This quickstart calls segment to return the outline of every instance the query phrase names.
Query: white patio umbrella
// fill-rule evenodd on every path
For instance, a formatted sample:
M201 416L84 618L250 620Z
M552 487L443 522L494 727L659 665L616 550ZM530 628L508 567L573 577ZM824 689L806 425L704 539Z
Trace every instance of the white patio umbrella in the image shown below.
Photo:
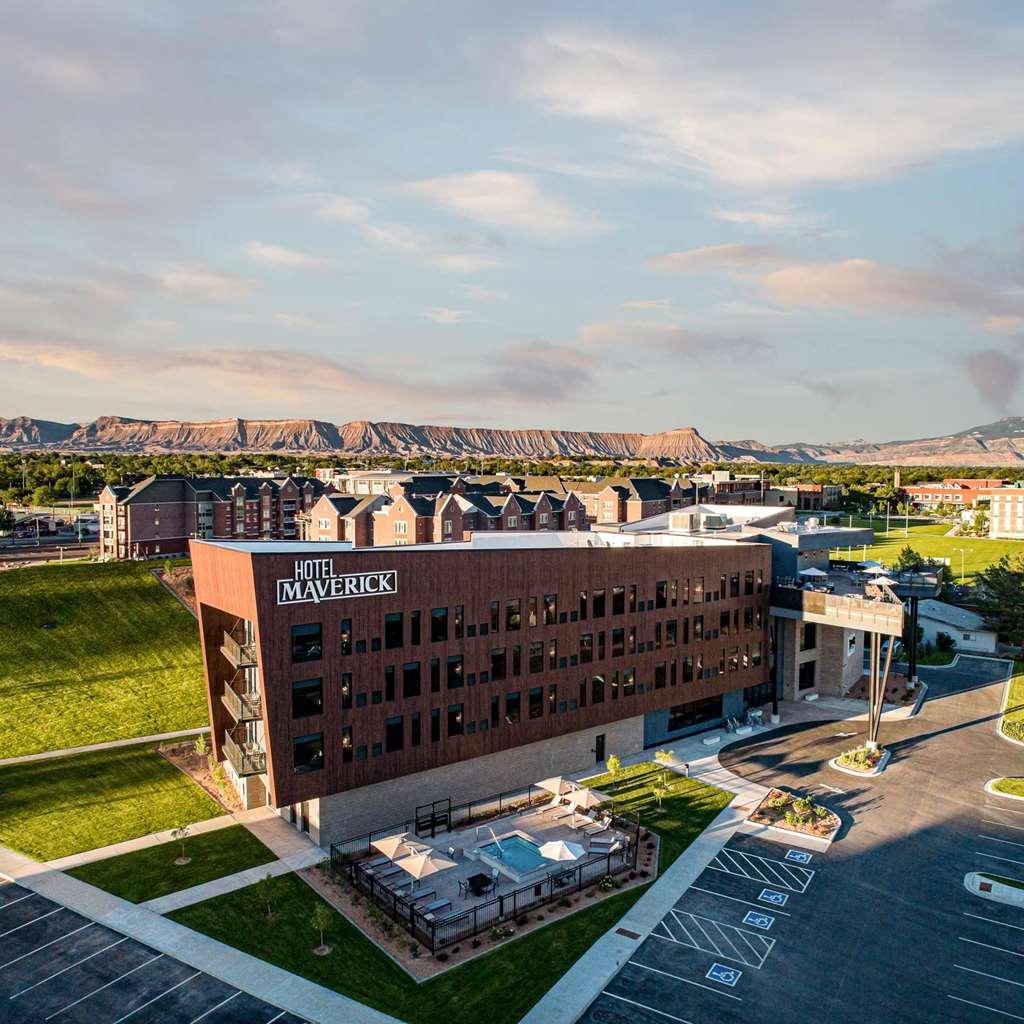
M899 584L897 581L886 576L876 576L873 581L874 584L879 585L895 586Z
M858 563L859 567L864 570L877 568L881 568L881 563L875 560L866 560Z
M872 575L883 575L888 571L880 565L876 564L864 569L864 573Z
M602 792L589 788L583 787L569 794L566 800L577 809L591 809L609 801L609 797Z
M576 788L575 784L561 776L555 776L543 780L534 784L539 788L556 795L562 795L571 791Z
M396 865L400 867L411 876L414 882L433 874L456 866L455 862L442 857L432 852L418 852L396 861Z
M371 845L376 850L393 861L400 857L430 849L430 847L407 838L410 833L404 832L374 841Z
M811 578L824 578L828 576L828 573L815 567L811 567L800 571L800 575Z
M576 843L557 840L544 843L539 849L540 855L547 860L556 861L575 861L584 855L584 848Z

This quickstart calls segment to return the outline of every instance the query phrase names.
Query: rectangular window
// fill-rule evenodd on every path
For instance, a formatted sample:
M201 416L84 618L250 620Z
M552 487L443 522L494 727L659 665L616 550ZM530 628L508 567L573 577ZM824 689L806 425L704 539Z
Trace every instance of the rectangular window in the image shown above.
M657 581L655 591L655 609L661 609L666 608L668 604L668 581Z
M606 653L606 635L605 631L600 631L597 635L597 660L604 660Z
M753 607L748 606L743 609L743 628L746 633L753 629Z
M385 733L384 748L387 753L401 751L404 746L404 722L402 716L389 717L385 721Z
M729 588L729 594L730 598L736 598L740 596L740 578L739 573L733 573L730 575Z
M341 733L342 759L342 763L351 763L353 760L353 735L351 726L343 726Z
M611 612L612 616L624 614L625 610L625 586L612 586L612 607Z
M430 673L431 692L436 693L440 691L440 662L439 658L431 658Z
M655 664L654 681L654 685L655 689L665 688L667 680L667 668L665 662L659 662Z
M455 606L453 615L454 621L454 635L455 639L462 639L464 636L464 605Z
M394 665L385 666L384 674L385 682L385 700L390 701L394 701L396 694L396 675Z
M548 697L549 713L555 713L557 709L557 684L550 684L548 688Z
M636 690L636 677L635 668L630 668L623 670L623 696L630 696L635 694Z
M505 619L505 626L506 630L519 630L521 627L521 599L506 600Z
M533 627L537 626L538 621L537 610L538 612L537 598L531 596L528 600L528 626Z
M498 728L500 724L500 698L497 696L492 696L490 703L490 724L492 728Z
M730 632L730 614L728 610L720 612L719 621L720 636L728 636Z
M446 606L442 608L434 608L431 612L431 632L430 636L431 642L443 642L448 640L448 610Z
M692 682L694 678L694 665L692 656L687 655L682 658L682 683Z
M543 688L538 686L530 689L528 693L528 715L530 719L534 719L542 717L544 708L543 695Z
M802 663L799 667L798 674L798 690L804 690L814 688L816 681L816 661L813 660Z
M730 672L738 671L739 667L739 647L730 647L727 653L727 670Z
M757 570L757 583L756 587L757 593L761 593L763 590L764 577L764 573L762 569Z
M419 645L421 641L421 615L419 610L410 611L410 641L411 645Z
M296 774L302 774L323 769L324 759L323 732L298 737L293 740L293 769Z
M678 580L674 580L671 582L670 595L670 607L676 607L678 603Z
M694 641L697 642L703 641L704 637L703 620L702 614L694 617L693 621Z
M631 655L637 653L637 632L635 626L630 626L628 632L627 653Z
M591 681L591 704L603 703L605 695L605 683L603 675L595 675Z
M421 714L415 711L411 716L411 733L410 742L412 747L418 747L421 743Z
M625 630L622 628L612 629L611 650L611 656L614 658L624 656L625 652Z
M528 669L530 673L538 673L543 671L544 665L544 658L543 641L531 641L529 645L529 652Z
M557 625L557 595L551 594L544 595L544 625Z
M666 648L674 648L677 644L677 620L672 619L665 622L665 644Z
M722 717L722 696L718 696L692 702L687 704L675 706L670 709L667 731L672 732L717 719Z
M606 611L606 598L604 589L593 590L592 599L592 608L593 618L604 618Z
M492 601L490 604L490 628L491 632L495 633L499 631L500 619L500 601Z
M558 667L557 640L553 638L548 641L548 667L549 671L555 671Z
M520 676L522 672L522 646L517 644L512 647L512 676Z
M320 714L323 710L323 696L322 679L316 678L292 682L292 718L301 718Z
M431 720L430 724L431 732L431 743L439 742L441 737L440 724L440 709L435 708L431 710Z
M341 620L340 647L340 652L343 656L352 654L352 628L351 619L346 618Z
M800 647L800 651L806 651L813 650L817 647L816 634L816 624L812 622L806 622L802 624Z
M447 658L446 677L446 684L448 689L460 688L463 684L463 655L454 655Z
M349 710L352 708L353 694L352 673L342 673L341 680L341 704L342 710Z
M403 697L407 698L418 697L421 693L421 667L419 661L404 663L402 667L403 691Z
M384 649L393 649L402 647L404 642L403 613L399 612L385 614L384 633Z
M629 592L628 611L632 613L637 611L637 601L638 593L636 584L631 584L629 588Z
M684 579L681 584L681 604L685 606L690 604L690 583L689 579Z
M490 656L490 676L491 680L497 682L505 679L507 674L507 657L505 648L492 649Z
M744 596L750 596L754 594L755 578L753 570L746 570L744 576Z
M692 599L694 604L699 604L703 603L705 598L704 583L704 577L702 576L694 579L693 584L693 590Z
M593 645L593 634L587 634L580 635L579 644L579 664L587 664L593 661L594 646Z
M617 670L612 673L609 681L611 698L613 701L618 699L620 695L620 682L619 673Z
M320 659L322 655L322 625L318 623L295 625L291 627L291 659L293 663L307 662Z
M521 712L521 696L519 692L506 693L505 702L505 721L509 724L514 724L520 722Z

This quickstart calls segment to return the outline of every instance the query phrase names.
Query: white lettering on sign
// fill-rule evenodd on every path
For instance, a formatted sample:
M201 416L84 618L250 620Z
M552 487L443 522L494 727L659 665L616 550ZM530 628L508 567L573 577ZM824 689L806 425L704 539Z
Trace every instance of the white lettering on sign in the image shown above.
M391 570L357 573L336 574L331 558L297 560L294 565L293 578L277 580L277 601L279 605L302 603L319 603L323 601L355 597L389 595L397 593L397 571Z

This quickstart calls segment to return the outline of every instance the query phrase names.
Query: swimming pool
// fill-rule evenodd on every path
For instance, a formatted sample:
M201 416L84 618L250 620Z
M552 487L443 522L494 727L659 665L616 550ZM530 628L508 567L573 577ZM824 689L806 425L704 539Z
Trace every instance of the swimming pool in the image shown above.
M481 855L486 855L498 865L509 868L515 876L523 876L545 866L549 866L549 862L540 854L538 845L518 834L512 834L503 838L482 845L477 849Z

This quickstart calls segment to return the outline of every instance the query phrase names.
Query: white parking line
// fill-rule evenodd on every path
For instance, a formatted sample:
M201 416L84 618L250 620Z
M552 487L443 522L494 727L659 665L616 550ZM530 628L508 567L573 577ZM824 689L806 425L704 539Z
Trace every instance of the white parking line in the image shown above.
M695 886L691 886L689 891L693 891L700 892L721 898L737 902L763 910L763 904L739 898L725 894ZM792 914L773 908L772 913L783 916L792 916Z
M734 925L723 923L711 918L673 909L670 914L677 928L685 936L685 940L679 937L668 924L668 916L656 926L665 928L665 935L653 929L650 936L666 941L715 955L757 969L762 968L776 941L760 933L746 931Z
M128 938L124 936L119 939L60 970L21 990L11 995L9 998L13 999L37 987L87 961L111 948L118 945L123 942Z
M1019 825L1015 825L991 819L980 819L985 823L997 824L998 826L1024 831L1024 826ZM1014 812L1017 813L1024 813L1024 812Z
M212 1013L225 1005L229 1002L237 997L241 994L240 990L234 992L223 1000L211 1007L188 1023L191 1024L197 1024Z
M0 906L0 911L23 901L37 895L35 892L30 892L25 895L9 901L1 905Z
M752 879L798 893L805 892L815 872L811 869L792 867L783 862L756 855L744 853L724 846L709 863L708 868L738 877Z
M45 1021L49 1021L55 1017L106 989L157 960L162 958L164 954L158 954L141 964L93 990L44 1018Z
M954 967L964 971L1007 983L1020 987L1024 987L1024 982L1015 981L1010 979L1007 979L958 964L953 964Z
M1015 1019L1024 1021L1024 1016L1017 1015L1003 1010L956 996L951 994L947 994L949 998L959 1002L979 1008L988 1010L997 1014Z
M964 916L981 920L991 923L993 923L1018 930L1024 931L1024 926L1011 924L968 912L963 912Z
M983 809L990 811L996 811L999 813L1005 813L1024 814L1024 810L1017 809L1006 806L994 804L986 803Z
M274 1024L274 1022L278 1020L285 1015L286 1011L282 1011L277 1014L265 1023L268 1024Z
M983 834L977 834L978 838L993 841L1020 848L1024 848L1024 843L1015 842Z
M1013 859L985 853L980 851L974 851L976 855L993 859L1004 861L1015 864L1024 866L1024 861L1016 860Z
M50 911L7 931L0 933L0 938L4 937L13 933L38 921L51 916L65 909L64 907L57 907Z
M1024 952L1019 952L964 937L960 935L959 939L968 943L981 946L998 951L1024 958Z
M0 971L40 951L60 942L69 937L94 926L95 922L88 922L88 923L62 935L57 938L15 958L8 962L0 965Z
M693 1023L684 1019L670 1014L647 1005L610 992L606 989L601 994L609 997L677 1022L680 1024L691 1024Z
M742 998L734 995L691 980L638 962L631 959L627 964L695 986L724 997L732 999L736 1001L743 1001Z
M113 1024L120 1024L135 1013L156 1002L160 999L198 977L204 972L196 971L194 974L188 977L137 1007L128 1013L123 1015L113 1022Z

